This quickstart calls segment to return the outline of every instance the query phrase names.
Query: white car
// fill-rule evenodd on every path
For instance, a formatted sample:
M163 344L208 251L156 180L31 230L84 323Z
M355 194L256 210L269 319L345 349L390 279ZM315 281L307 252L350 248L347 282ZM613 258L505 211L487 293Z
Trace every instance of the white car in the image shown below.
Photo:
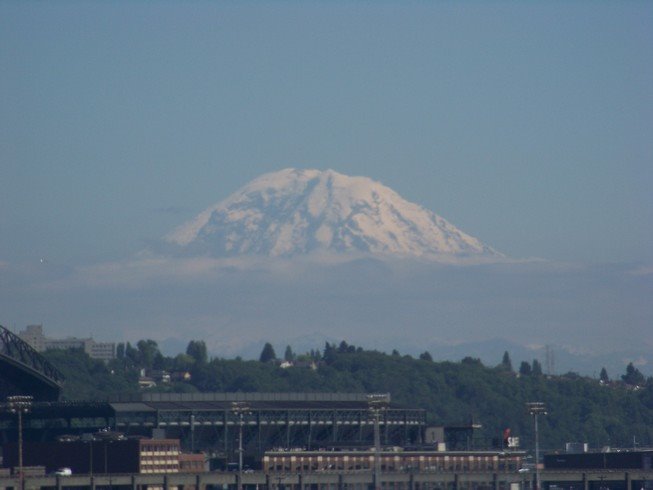
M70 468L66 467L62 467L62 468L57 469L54 474L57 476L70 476L72 475L72 471Z

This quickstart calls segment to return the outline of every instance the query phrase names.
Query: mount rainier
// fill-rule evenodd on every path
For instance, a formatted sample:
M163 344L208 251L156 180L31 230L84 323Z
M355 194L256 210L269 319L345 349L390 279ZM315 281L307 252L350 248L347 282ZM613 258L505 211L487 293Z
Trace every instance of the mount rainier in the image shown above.
M331 170L285 169L258 177L221 202L207 209L166 236L164 240L177 254L219 257L246 255L277 257L290 257L317 253L412 257L447 261L466 258L498 259L503 256L477 239L461 231L441 217L419 205L407 201L389 188L366 177L350 177Z

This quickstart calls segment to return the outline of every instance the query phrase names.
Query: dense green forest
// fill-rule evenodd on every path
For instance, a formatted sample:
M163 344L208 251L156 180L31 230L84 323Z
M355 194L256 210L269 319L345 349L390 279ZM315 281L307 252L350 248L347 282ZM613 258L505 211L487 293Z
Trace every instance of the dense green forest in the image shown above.
M466 358L459 362L435 362L427 351L416 358L394 351L390 354L366 350L342 343L296 356L288 346L282 359L278 359L271 345L265 344L258 362L239 359L209 359L204 341L190 341L186 352L173 357L162 356L155 341L142 339L135 345L119 344L117 358L108 364L91 359L81 351L48 351L45 356L63 372L67 379L62 396L66 399L104 399L116 393L139 392L138 379L143 370L156 373L190 373L190 380L159 383L148 391L185 392L347 392L390 393L394 404L426 409L429 425L460 425L473 421L484 426L477 434L477 445L488 447L507 427L527 447L532 444L533 424L525 408L526 401L546 402L548 414L540 419L542 445L547 449L559 449L567 442L587 442L592 446L632 447L635 440L638 445L653 445L653 378L646 379L631 363L624 373L610 380L607 372L602 370L600 380L583 377L573 373L555 376L543 375L539 361L522 362L516 371L507 352L495 366L484 366L479 359Z

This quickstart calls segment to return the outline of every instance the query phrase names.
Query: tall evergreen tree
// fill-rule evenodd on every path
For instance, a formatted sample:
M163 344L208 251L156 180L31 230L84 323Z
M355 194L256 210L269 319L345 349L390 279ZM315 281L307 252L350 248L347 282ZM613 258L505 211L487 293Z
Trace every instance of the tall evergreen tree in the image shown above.
M519 371L520 375L525 376L530 376L532 372L531 364L525 361L522 361L520 365Z
M501 370L512 372L513 369L511 359L509 354L508 351L504 351L503 357L500 366Z
M332 345L328 342L326 342L323 354L323 359L325 363L329 365L336 360L337 353L335 345Z
M259 362L266 363L277 359L276 354L272 345L267 341L264 346L260 355Z
M605 367L602 367L600 374L600 381L604 383L609 383L610 380L606 369Z
M287 345L284 355L284 360L288 362L293 362L295 359L295 355L290 345Z
M433 359L431 355L428 351L426 351L421 354L420 353L419 359L431 362L433 361Z
M532 363L532 367L531 374L534 376L541 376L542 374L542 368L541 364L538 359L534 359Z
M623 382L629 385L636 386L642 386L645 382L645 378L643 374L636 368L634 366L632 362L627 365L626 374L621 376Z

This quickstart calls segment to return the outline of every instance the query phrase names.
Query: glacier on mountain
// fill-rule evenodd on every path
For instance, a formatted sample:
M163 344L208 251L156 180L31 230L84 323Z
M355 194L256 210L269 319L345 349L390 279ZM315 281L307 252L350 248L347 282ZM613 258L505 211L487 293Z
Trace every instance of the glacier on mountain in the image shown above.
M177 228L163 239L178 253L185 255L205 255L215 257L246 255L274 257L291 257L316 253L357 254L442 259L461 257L497 259L503 256L477 239L463 232L436 214L404 199L391 189L366 177L350 177L331 170L285 169L258 177L224 200L200 213L197 217Z

